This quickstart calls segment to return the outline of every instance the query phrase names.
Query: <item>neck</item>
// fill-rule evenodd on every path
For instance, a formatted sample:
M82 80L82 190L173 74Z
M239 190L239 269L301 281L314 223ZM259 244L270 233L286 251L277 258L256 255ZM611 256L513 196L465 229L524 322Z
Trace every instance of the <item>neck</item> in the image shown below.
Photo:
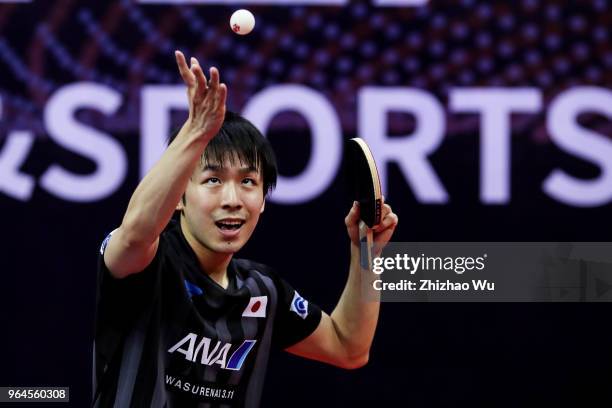
M233 256L233 253L221 253L215 252L206 247L197 240L189 231L185 224L183 216L181 218L180 223L181 227L181 231L186 240L196 255L201 271L207 275L225 289L228 287L229 282L227 274L227 268Z

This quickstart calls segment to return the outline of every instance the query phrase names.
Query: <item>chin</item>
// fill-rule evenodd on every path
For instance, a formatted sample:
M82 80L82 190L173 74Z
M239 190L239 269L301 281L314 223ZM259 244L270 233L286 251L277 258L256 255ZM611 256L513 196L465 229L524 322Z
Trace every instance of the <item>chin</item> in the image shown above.
M219 244L215 245L214 251L218 253L231 254L233 254L239 251L244 245L244 243L232 242L220 242Z

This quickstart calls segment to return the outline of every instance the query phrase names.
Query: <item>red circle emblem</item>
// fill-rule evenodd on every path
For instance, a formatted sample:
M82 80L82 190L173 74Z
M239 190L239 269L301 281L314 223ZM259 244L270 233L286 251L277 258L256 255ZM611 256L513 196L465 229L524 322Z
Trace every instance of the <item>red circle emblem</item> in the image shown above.
M261 306L261 301L258 300L252 305L251 310L252 313L256 313L259 309Z

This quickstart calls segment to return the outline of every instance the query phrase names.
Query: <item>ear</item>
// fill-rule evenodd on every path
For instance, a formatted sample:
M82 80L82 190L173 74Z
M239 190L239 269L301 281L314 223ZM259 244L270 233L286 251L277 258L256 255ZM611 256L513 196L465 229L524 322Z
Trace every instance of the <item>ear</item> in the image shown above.
M262 204L262 205L260 209L260 214L264 212L265 206L265 197Z
M183 194L179 200L175 208L175 210L181 212L184 210L185 206L185 193L183 193Z

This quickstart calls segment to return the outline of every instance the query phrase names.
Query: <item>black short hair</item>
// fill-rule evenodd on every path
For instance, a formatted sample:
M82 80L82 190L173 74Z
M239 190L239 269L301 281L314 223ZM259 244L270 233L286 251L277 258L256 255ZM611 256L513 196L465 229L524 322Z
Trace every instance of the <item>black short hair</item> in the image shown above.
M219 131L208 144L201 157L202 167L211 163L223 165L227 159L233 165L237 159L241 164L258 169L262 176L264 196L268 194L276 187L277 175L277 165L275 155L269 142L251 122L239 115L228 110L225 115L224 121ZM167 145L170 145L179 133L179 128L170 135Z

